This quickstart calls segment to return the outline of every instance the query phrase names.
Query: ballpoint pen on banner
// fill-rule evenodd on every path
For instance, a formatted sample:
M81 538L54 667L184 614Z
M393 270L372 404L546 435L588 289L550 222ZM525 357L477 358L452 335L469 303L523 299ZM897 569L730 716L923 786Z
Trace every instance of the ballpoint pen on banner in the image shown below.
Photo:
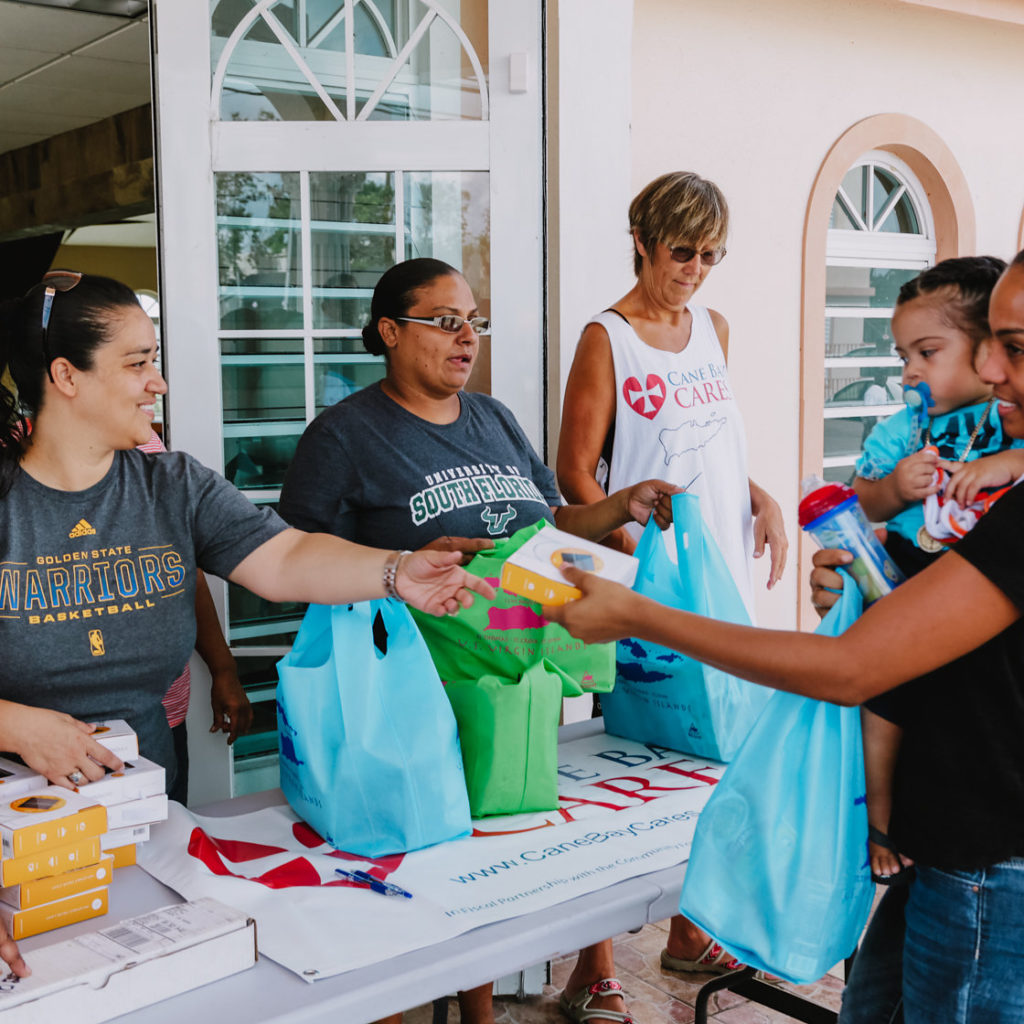
M376 893L383 895L400 895L412 899L412 894L389 883L361 871L352 872L336 867L335 873L354 884L365 887Z
M386 894L408 898L412 898L412 894L404 889L392 883L377 878L364 871L356 870L353 874L358 878L369 884L379 885L383 888Z

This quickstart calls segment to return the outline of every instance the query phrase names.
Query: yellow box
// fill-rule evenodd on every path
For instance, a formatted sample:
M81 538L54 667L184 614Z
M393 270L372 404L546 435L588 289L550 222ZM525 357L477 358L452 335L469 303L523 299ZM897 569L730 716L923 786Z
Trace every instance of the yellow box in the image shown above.
M18 885L0 888L0 903L22 910L38 906L110 884L115 861L113 856L105 855L98 863L23 883Z
M559 605L578 599L582 593L563 577L560 570L563 565L570 565L631 587L635 579L639 563L636 558L546 525L535 534L505 561L499 581L502 589L542 604Z
M115 869L123 867L135 865L137 852L136 843L112 849L106 852L113 858L113 866Z
M105 886L28 909L18 910L0 903L0 919L13 939L19 940L64 926L103 915L108 911L108 892Z
M92 836L67 845L36 852L25 857L0 859L0 884L7 886L20 884L38 878L50 876L96 863L101 859L102 854L99 836Z
M66 845L75 840L99 835L107 829L107 809L61 787L49 786L0 803L0 849L3 857L20 858L39 850Z

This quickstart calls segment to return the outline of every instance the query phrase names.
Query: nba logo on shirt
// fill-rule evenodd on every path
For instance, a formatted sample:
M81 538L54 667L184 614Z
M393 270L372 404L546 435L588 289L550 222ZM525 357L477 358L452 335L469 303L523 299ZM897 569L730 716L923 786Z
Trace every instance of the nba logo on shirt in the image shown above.
M101 656L105 655L105 648L102 633L99 629L89 630L89 641L91 654L94 656Z

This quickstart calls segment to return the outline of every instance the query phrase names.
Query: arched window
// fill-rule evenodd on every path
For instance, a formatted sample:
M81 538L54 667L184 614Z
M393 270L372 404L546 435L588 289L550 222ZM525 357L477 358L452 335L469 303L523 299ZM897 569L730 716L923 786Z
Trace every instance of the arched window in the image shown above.
M894 350L889 323L900 286L935 261L936 243L932 212L921 183L906 164L891 153L875 150L863 154L847 171L834 198L829 222L826 257L823 459L824 476L828 480L849 482L864 439L877 421L902 407L901 366Z

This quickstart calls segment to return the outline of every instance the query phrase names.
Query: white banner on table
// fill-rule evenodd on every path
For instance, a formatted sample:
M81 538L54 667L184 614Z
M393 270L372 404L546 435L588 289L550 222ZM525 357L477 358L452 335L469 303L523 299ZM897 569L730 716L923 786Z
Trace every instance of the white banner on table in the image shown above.
M374 963L451 937L484 924L529 913L620 881L687 861L698 814L723 770L723 765L600 733L559 745L559 809L547 812L480 819L471 837L403 855L369 860L331 849L284 804L236 817L200 817L173 803L170 820L153 828L151 840L140 847L139 865L189 900L211 895L256 917L259 952L310 981ZM366 870L413 893L413 899L383 896L340 879L334 869Z

